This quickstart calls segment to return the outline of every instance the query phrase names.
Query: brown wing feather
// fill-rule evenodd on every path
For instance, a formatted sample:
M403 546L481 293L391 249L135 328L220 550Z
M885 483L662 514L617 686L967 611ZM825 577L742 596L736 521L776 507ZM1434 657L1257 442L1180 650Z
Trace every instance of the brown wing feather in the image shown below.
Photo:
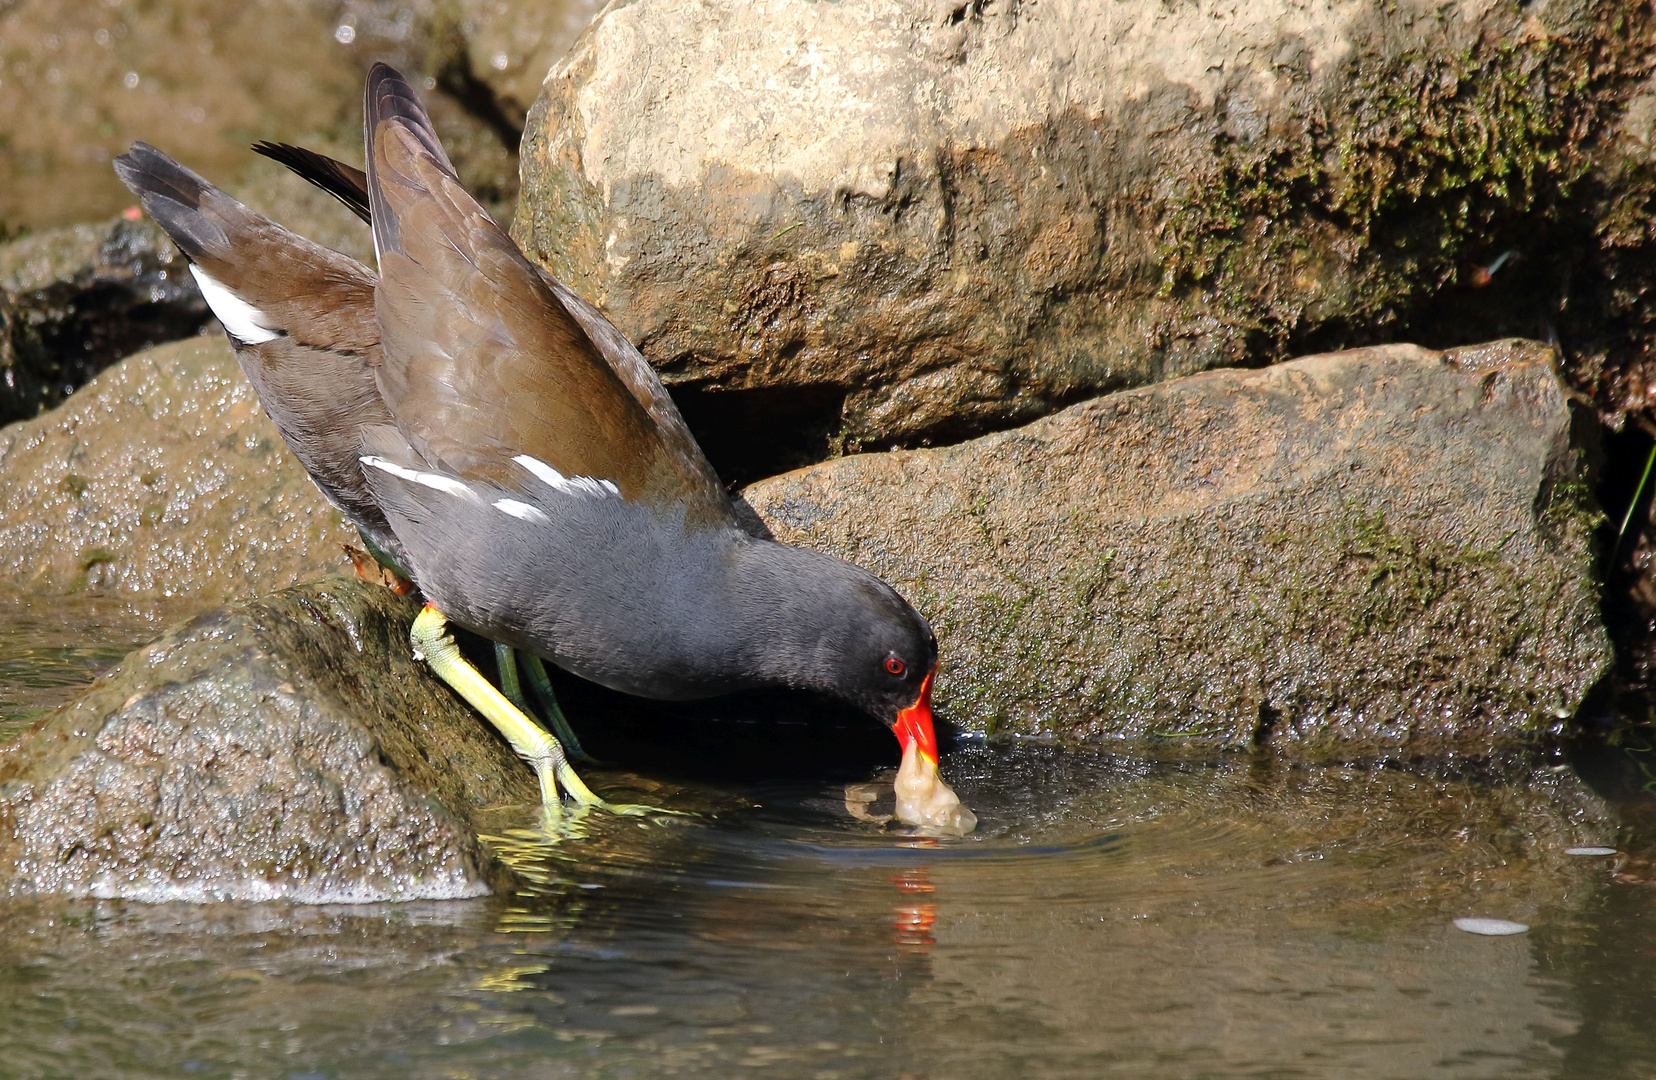
M720 486L719 479L660 380L636 348L599 310L537 265L539 275L581 327L620 380L649 415L673 453L680 458L684 468L701 476L710 487ZM367 223L371 219L365 172L316 152L287 144L262 142L254 145L254 151L281 162L301 177L335 197Z
M415 120L397 110L404 96L379 89L371 75L368 96L370 201L381 274L375 298L385 355L379 374L380 392L413 446L459 474L517 485L524 474L510 459L517 454L531 454L567 475L613 480L627 499L664 507L681 505L693 524L732 523L728 500L715 480L671 446L648 412L529 262L430 150L431 133L412 130Z
M373 304L374 274L355 260L296 235L235 200L155 148L139 143L115 161L117 172L195 265L212 279L259 312L262 323L281 335L258 344L232 340L242 367L281 434L319 487L386 551L395 540L362 475L356 430L365 425L391 423L390 414L379 396L372 369L379 363L379 332Z

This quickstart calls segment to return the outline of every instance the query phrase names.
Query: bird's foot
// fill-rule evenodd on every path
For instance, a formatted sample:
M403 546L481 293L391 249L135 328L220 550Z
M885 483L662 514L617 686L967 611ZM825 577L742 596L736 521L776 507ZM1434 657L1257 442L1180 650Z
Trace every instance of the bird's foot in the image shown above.
M580 835L580 821L595 808L626 816L639 816L671 812L633 804L610 804L597 795L575 773L559 740L531 719L483 677L464 656L446 626L446 617L433 605L427 604L415 620L409 634L415 657L424 661L437 675L497 728L517 753L533 767L541 790L541 825L550 838ZM574 805L566 805L562 793L567 793Z
M607 802L590 790L566 760L558 765L555 773L557 781L580 808L600 808L621 816L637 817L660 814L676 814L676 812L641 804Z

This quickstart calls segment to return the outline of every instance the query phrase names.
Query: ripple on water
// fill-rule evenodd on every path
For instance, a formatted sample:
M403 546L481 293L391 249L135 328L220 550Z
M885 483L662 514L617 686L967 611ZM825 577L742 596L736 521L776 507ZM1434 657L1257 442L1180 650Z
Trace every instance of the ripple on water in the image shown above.
M15 901L0 905L1 1060L24 1076L317 1075L352 1078L710 1076L749 1072L780 1077L1207 1075L1421 1076L1446 1068L1473 1077L1549 1076L1590 1050L1573 1033L1592 1021L1572 995L1603 977L1604 954L1656 956L1656 933L1631 916L1608 920L1594 890L1621 889L1602 863L1563 852L1617 835L1613 814L1568 772L1524 761L1471 775L1448 769L1300 768L1236 759L1169 761L977 744L948 757L946 772L983 824L968 838L921 838L849 816L841 780L653 781L598 771L592 777L610 797L694 811L644 820L591 815L579 840L550 846L505 819L493 834L522 879L514 894L481 901L347 907ZM1444 929L1468 911L1501 911L1538 928L1505 948ZM1619 1060L1656 1062L1656 1045L1622 1024ZM1559 955L1581 955L1577 969L1559 969Z

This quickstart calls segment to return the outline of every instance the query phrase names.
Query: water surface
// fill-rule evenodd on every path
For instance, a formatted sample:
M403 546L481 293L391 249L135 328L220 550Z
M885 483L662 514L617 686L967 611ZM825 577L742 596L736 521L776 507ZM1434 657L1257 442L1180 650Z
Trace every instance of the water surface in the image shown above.
M1577 764L1555 757L1294 768L1241 756L1179 761L1028 746L970 745L950 754L945 768L984 824L967 840L928 841L851 817L842 776L680 775L652 794L700 812L645 822L597 817L585 839L553 847L513 833L504 842L524 880L515 894L485 901L351 907L17 900L0 906L0 1077L846 1077L1636 1077L1656 1073L1655 847L1639 754L1614 749ZM50 619L0 640L8 709L38 709L107 662L141 626L112 617L102 646L73 646ZM1517 919L1533 929L1515 938L1480 938L1452 928L1461 916ZM1615 846L1615 858L1566 857L1565 847ZM622 797L625 774L598 772L592 778Z

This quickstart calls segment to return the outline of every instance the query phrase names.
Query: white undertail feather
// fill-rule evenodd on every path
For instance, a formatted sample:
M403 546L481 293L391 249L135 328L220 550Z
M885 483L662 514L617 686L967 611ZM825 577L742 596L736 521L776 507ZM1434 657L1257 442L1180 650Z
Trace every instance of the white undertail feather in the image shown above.
M507 498L503 498L494 502L493 506L504 513L519 519L532 522L544 522L549 520L548 516L536 507L520 501Z
M257 344L273 340L281 334L261 324L267 319L264 314L192 263L189 268L211 310L232 337L245 344Z
M512 460L547 485L555 490L568 494L579 494L603 497L620 495L618 486L612 481L581 476L566 478L557 468L529 455L517 455Z
M443 474L412 469L396 464L376 455L365 455L359 459L364 466L371 467L406 480L453 496L476 499L476 493L465 483L457 478Z

